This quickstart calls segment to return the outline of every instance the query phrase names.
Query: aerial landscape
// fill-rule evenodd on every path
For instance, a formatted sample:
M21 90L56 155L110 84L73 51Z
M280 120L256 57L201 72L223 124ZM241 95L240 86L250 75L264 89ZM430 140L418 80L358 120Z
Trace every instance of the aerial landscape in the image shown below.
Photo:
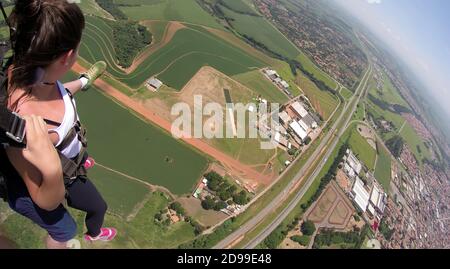
M354 14L356 7L348 8L344 0L81 0L78 4L85 15L86 23L77 61L64 81L72 81L98 61L107 62L107 69L90 90L75 95L80 118L88 130L89 153L95 160L95 166L89 169L89 175L109 205L104 222L120 231L112 242L91 244L82 241L84 213L69 209L77 224L81 248L94 249L403 249L450 248L450 111L442 105L450 94L442 93L442 101L428 89L436 86L417 76L417 69L362 19ZM46 232L11 209L0 199L0 245L23 249L41 249ZM180 118L177 108L181 104L189 123L183 125L184 136L174 137L174 125ZM388 1L350 0L367 9L383 7ZM0 22L0 39L7 38L8 32L5 21ZM2 1L8 14L12 9L15 1ZM207 132L227 134L209 137ZM213 113L207 108L219 107ZM254 129L258 136L250 137Z

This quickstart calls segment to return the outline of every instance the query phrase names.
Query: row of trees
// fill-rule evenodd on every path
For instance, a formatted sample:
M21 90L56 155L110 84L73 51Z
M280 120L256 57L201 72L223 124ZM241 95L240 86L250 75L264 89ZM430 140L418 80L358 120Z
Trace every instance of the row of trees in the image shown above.
M125 68L130 66L138 53L147 45L151 44L152 40L152 35L147 29L147 28L135 22L127 21L120 21L116 22L110 21L109 23L113 30L113 35L116 54L118 64Z
M360 249L365 239L369 232L369 228L366 224L360 232L356 231L352 231L344 233L342 232L336 232L332 230L327 229L321 230L320 234L316 235L313 245L314 249L320 248L324 246L328 246L346 244L349 248Z
M317 190L309 200L305 203L301 205L302 209L305 210L310 207L312 203L316 201L320 196L322 192L331 180L336 177L337 170L341 161L342 161L347 149L349 148L348 143L349 142L345 142L340 148L338 154L334 160L334 161L327 173L320 181L320 184Z

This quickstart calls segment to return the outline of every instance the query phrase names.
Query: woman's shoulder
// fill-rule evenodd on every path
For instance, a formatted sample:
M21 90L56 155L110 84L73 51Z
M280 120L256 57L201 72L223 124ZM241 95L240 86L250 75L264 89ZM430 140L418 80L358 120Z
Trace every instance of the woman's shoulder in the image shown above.
M8 108L13 111L19 114L32 114L32 107L30 103L31 102L26 102L31 98L25 89L15 89L15 90L9 93L8 102Z

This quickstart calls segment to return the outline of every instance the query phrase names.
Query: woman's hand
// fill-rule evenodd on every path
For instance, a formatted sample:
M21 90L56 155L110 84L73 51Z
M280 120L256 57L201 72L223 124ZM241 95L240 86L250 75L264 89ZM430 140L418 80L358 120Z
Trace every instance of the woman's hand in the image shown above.
M43 119L38 116L33 115L23 117L26 121L26 135L27 147L23 151L23 155L26 160L32 164L44 175L55 174L62 173L60 159L56 150L49 137L47 127Z

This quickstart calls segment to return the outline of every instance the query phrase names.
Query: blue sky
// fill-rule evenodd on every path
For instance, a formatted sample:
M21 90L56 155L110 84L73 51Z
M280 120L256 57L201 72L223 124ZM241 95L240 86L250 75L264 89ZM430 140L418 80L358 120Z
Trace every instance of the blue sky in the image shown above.
M431 92L450 117L450 0L335 0L364 22L390 45L409 65L412 69L426 84Z

